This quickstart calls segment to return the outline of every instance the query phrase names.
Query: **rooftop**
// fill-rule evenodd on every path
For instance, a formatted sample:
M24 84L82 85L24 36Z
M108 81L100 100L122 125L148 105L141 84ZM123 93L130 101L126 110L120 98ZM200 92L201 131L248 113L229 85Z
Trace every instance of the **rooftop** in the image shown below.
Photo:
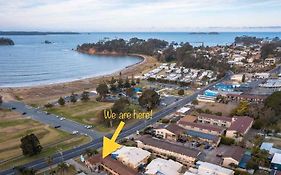
M126 166L120 162L114 159L109 156L105 157L107 158L102 158L101 154L97 154L97 155L91 157L87 160L90 164L94 165L98 163L102 164L107 167L114 171L115 172L121 175L137 175L138 173L137 171L133 170L133 169Z
M224 129L213 125L200 123L186 122L180 121L177 123L183 126L188 126L197 128L202 129L208 130L211 131L215 131L220 133L223 132Z
M162 149L176 153L191 157L196 158L200 153L200 151L195 150L187 148L187 147L182 146L170 143L160 139L152 138L152 137L148 135L141 136L138 140L142 142L143 144L152 146L158 148Z
M205 175L222 174L230 175L234 174L234 171L217 165L206 162L203 162L199 161L195 164L199 165L198 172L198 174L203 175L203 174Z
M186 134L187 133L189 135L193 137L196 137L204 139L212 140L213 142L217 142L219 141L219 137L215 135L209 134L204 133L190 130L187 130Z
M116 156L117 158L121 158L123 161L130 162L130 164L132 164L136 167L145 159L151 155L151 153L147 151L140 148L132 147L122 146L121 148L116 151L112 153L112 156Z
M197 117L212 119L215 120L219 120L223 121L232 122L232 118L230 117L225 116L221 116L209 114L201 114Z
M277 164L281 164L281 154L277 153L275 153L271 162L272 163Z
M181 127L176 124L170 124L165 127L168 131L169 131L174 133L178 135L183 133L187 130Z
M170 160L166 160L161 158L156 158L149 163L146 168L146 174L155 174L160 173L158 174L173 175L179 175L179 172L183 166L183 165L175 161L168 159Z
M197 118L196 116L188 115L183 117L178 121L187 122L194 122L198 119Z
M244 153L245 153L245 149L239 146L232 146L224 153L223 157L229 157L239 162L240 162L243 157Z
M185 113L189 111L191 109L188 107L183 107L178 110L176 111L179 113Z
M251 125L253 122L254 121L253 118L246 116L240 117L236 116L238 117L234 117L234 120L228 129L229 130L233 130L238 132L244 134Z

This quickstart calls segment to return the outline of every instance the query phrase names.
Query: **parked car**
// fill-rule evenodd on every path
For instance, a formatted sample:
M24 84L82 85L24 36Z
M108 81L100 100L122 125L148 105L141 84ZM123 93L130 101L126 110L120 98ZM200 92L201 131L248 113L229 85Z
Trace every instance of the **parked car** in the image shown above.
M72 134L74 135L80 133L77 131L73 131Z

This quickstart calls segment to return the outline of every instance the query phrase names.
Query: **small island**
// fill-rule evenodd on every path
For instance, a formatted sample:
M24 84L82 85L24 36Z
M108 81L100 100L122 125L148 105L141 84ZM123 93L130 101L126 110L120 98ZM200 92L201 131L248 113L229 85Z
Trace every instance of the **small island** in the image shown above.
M46 40L45 39L44 44L52 44L52 42L48 40Z
M14 41L9 38L2 38L4 37L0 38L0 45L14 45Z

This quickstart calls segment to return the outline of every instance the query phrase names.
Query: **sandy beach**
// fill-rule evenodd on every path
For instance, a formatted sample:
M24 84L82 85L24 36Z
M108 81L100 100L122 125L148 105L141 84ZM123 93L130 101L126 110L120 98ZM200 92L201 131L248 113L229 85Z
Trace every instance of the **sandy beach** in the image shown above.
M45 85L35 86L29 87L7 88L1 88L0 93L3 96L4 100L21 100L29 104L45 104L49 101L55 100L61 96L66 96L73 92L81 92L85 90L94 90L98 84L104 81L109 80L113 77L119 77L121 71L122 78L131 77L132 75L136 76L141 75L146 72L153 67L159 64L156 58L150 56L135 54L131 55L132 56L137 56L143 58L143 60L133 65L129 66L122 70L106 75L98 76L79 80L70 82L61 83Z

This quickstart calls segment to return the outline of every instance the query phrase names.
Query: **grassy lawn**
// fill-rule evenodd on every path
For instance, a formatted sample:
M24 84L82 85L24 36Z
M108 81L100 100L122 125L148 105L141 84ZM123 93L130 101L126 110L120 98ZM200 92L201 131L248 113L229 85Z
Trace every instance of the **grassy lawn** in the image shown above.
M64 106L58 106L48 109L47 111L54 114L66 117L67 118L83 124L90 124L95 126L96 127L95 125L97 118L96 118L98 113L103 110L112 106L112 103L99 102L92 100L91 101L85 102L78 102L74 104L67 104Z
M199 102L199 104L195 106L197 107L195 108L199 108L203 110L204 110L208 109L214 113L218 112L222 112L222 114L227 116L230 115L232 110L237 107L237 104L235 103L230 103L226 104L220 103L213 103L203 102Z
M15 112L9 111L0 110L0 161L9 161L0 163L0 169L10 168L14 166L26 163L36 159L44 157L54 153L59 149L65 150L84 143L89 142L89 138L80 136L73 136L66 133L37 122L30 119L23 118L20 114ZM41 154L31 157L24 157L19 146L20 144L20 139L27 134L31 134L29 133L34 133L38 137L43 148Z

